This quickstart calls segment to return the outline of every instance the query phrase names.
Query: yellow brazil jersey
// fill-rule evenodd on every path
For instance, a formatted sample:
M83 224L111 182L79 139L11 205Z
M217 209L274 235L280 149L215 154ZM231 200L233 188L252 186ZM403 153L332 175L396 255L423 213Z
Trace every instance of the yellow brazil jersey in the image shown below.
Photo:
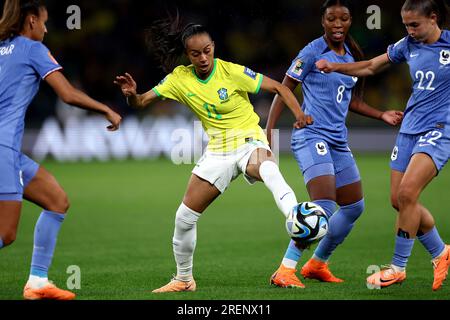
M248 93L258 93L262 84L263 75L255 72L246 67L214 58L214 66L211 75L205 80L198 79L193 65L187 66L179 66L162 81L153 90L158 96L175 100L188 106L196 115L202 123L204 129L209 137L208 151L216 152L228 152L236 149L247 142L257 140L268 143L264 132L259 125L259 118L248 98Z

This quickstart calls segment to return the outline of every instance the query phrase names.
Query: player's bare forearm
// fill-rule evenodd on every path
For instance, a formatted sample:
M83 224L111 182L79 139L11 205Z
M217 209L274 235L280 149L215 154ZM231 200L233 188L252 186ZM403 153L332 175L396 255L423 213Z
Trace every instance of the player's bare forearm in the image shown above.
M352 63L331 63L327 61L323 60L319 60L316 64L317 68L322 71L329 73L330 72L336 72L349 75L358 77L362 77L371 76L382 71L389 65L390 61L387 54L383 54L374 58L370 60L360 61Z
M127 101L128 105L134 108L141 109L143 109L149 106L157 97L156 93L152 90L149 91L143 94L136 94L127 96Z
M56 93L65 103L84 109L96 112L104 115L108 113L111 109L107 106L93 99L86 94L79 90L73 87L70 83L64 76L61 72L57 71L47 76L45 79L50 86L54 89Z
M279 94L275 95L275 96L270 109L267 123L266 128L268 130L275 128L277 122L284 108L284 104L283 100ZM282 84L289 88L290 91L293 92L297 86L298 82L286 76L283 80Z
M370 106L361 99L359 98L354 97L351 102L349 107L350 111L351 111L364 116L375 119L381 119L383 113L384 112Z
M396 110L392 110L382 111L372 107L365 103L362 99L354 97L351 102L349 108L351 111L359 114L364 116L380 120L384 122L389 125L394 126L400 125L403 119L403 112Z

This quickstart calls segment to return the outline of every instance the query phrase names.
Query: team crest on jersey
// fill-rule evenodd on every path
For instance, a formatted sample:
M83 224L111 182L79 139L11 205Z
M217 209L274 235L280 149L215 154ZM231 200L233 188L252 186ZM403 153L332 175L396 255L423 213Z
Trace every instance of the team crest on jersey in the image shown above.
M227 100L229 98L228 93L226 88L222 88L218 90L219 98L223 101Z
M257 79L256 78L257 73L250 69L251 68L245 67L244 72L246 75L253 79Z
M296 59L296 60L292 68L291 72L294 74L298 76L300 76L303 71L302 66L303 68L303 63L300 59Z
M450 63L450 50L442 50L440 53L440 60L439 60L441 64L446 65Z

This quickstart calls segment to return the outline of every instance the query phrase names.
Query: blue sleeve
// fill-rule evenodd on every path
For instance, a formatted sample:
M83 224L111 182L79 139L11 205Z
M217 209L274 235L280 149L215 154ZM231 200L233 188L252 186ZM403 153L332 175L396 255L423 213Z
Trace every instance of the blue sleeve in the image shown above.
M37 42L32 45L30 49L29 54L30 63L32 67L40 76L43 80L48 75L54 71L62 69L62 68L54 58L51 54L48 48L40 42Z
M392 63L399 63L403 62L407 60L407 52L408 48L407 43L408 43L407 38L407 36L396 43L391 45L388 47L387 52L389 58Z
M302 49L298 55L293 61L290 67L286 73L286 75L300 82L304 80L308 74L310 72L314 69L316 60L315 56L316 56L310 43L309 45Z

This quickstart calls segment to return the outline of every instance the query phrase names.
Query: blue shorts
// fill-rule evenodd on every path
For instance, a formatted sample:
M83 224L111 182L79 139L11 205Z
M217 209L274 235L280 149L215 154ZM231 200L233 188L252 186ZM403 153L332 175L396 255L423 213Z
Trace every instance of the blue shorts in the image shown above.
M22 153L7 147L0 146L0 201L22 201L24 189L35 176L39 168L39 164L38 164Z
M450 158L450 137L444 134L444 130L435 129L423 134L412 135L408 134L399 133L391 157L391 169L405 173L413 154L422 153L429 155L432 159L439 173Z
M335 175L337 188L360 181L360 175L351 151L347 144L342 144L338 145L329 143L323 139L316 137L312 138L298 137L293 137L291 143L291 148L304 177L306 185L310 180L319 176L328 175Z

